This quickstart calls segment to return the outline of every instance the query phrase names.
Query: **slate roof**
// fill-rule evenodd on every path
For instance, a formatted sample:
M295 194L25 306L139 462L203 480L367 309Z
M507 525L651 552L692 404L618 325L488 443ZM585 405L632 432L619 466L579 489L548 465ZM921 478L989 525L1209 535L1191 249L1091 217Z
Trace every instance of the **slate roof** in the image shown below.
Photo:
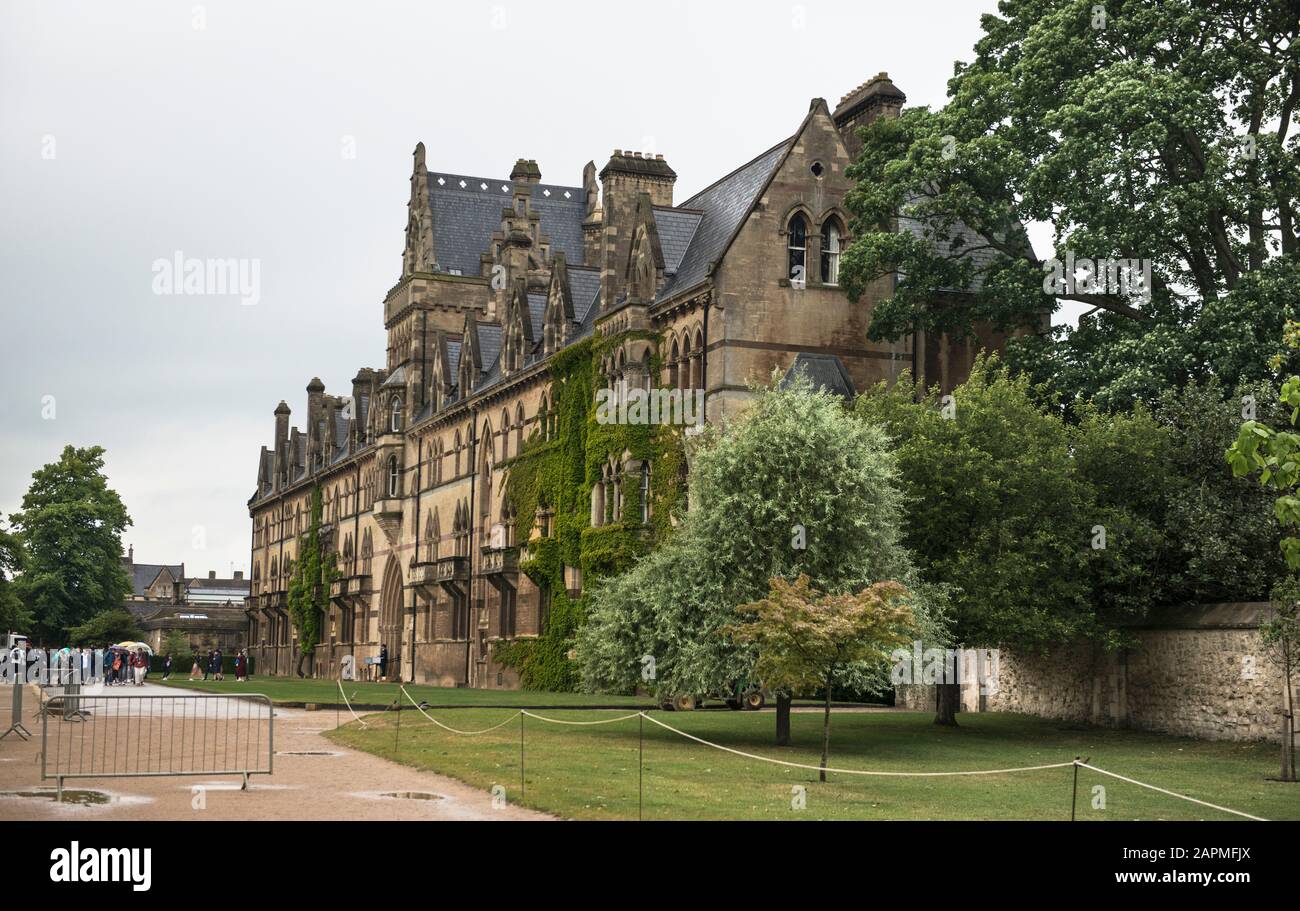
M783 141L691 198L676 209L699 209L703 214L673 276L659 292L657 299L662 300L679 290L687 289L703 280L711 263L716 263L793 140L788 139ZM670 229L679 232L682 224L670 224ZM664 249L666 266L669 252ZM661 248L664 243L661 227ZM659 225L658 211L655 224Z
M168 569L174 579L181 579L183 572L183 564L175 565L128 563L124 559L124 565L132 579L133 592L135 596L143 597L150 586L164 569Z
M975 271L969 290L978 291L982 288L984 272L999 254L987 246L984 240L972 229L960 222L953 225L948 232L951 237L947 240L938 239L933 230L926 236L925 224L923 220L907 214L908 210L905 205L897 220L898 228L926 242L941 255L947 258L966 258L974 264ZM1033 255L1032 246L1022 227L1013 239L1012 246L1021 246L1028 254ZM956 291L952 288L939 288L940 291ZM900 271L898 276L902 277L906 274ZM972 250L973 246L982 248Z
M856 394L853 382L842 362L837 356L819 353L801 352L796 357L794 361L783 377L780 383L780 388L788 388L793 382L795 375L802 371L807 374L815 389L824 390L851 400Z
M657 208L653 211L665 264L665 273L670 276L676 273L694 235L704 216L702 212Z
M535 339L540 339L544 327L545 309L548 295L544 292L527 292L529 317Z
M429 177L429 196L433 222L435 252L440 270L471 276L481 275L481 254L489 252L490 236L501 229L502 210L510 208L514 186L513 181L430 172ZM551 242L553 251L563 252L569 262L582 264L584 253L582 223L585 213L585 193L581 188L536 183L532 188L531 205L540 215L540 230Z

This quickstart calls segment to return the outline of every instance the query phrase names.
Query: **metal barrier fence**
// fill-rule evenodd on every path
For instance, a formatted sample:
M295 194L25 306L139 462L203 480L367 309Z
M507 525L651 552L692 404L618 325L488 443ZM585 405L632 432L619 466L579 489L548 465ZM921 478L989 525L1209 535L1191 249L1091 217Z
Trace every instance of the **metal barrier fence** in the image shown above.
M55 778L60 799L65 779L213 775L241 775L246 790L250 774L271 774L274 753L273 708L269 697L261 694L196 694L172 695L89 694L81 692L51 696L42 710L42 780Z

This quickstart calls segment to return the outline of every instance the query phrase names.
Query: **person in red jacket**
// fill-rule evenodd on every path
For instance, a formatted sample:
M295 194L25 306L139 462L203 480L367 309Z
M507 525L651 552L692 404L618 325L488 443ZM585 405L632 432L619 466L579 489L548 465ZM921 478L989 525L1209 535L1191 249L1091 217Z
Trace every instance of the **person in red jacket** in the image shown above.
M136 686L143 685L147 664L143 649L139 649L131 655L130 662L134 675L134 682Z

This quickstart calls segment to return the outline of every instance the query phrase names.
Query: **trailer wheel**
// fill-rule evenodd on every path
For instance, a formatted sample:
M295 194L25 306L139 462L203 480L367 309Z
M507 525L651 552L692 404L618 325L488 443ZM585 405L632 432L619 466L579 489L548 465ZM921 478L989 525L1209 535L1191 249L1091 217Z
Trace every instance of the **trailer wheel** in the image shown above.
M753 691L745 695L744 700L744 708L751 710L757 710L763 708L765 704L765 697L761 691Z
M697 702L696 697L692 694L686 693L676 695L673 700L673 708L677 711L694 711L697 706Z

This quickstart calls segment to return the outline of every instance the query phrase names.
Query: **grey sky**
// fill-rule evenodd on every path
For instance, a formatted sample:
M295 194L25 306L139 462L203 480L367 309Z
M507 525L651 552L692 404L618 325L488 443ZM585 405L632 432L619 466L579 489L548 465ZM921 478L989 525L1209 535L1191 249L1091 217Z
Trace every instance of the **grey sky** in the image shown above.
M247 568L249 527L245 503L254 488L257 450L271 439L273 407L284 397L300 417L308 379L319 374L329 391L343 393L358 367L383 363L382 298L399 274L412 148L424 140L430 169L504 179L518 156L537 159L545 182L579 185L586 160L602 165L614 147L662 153L679 174L677 199L684 198L790 134L818 95L830 102L883 69L915 104L941 105L954 59L969 59L981 16L994 2L833 2L489 3L13 2L0 6L0 365L5 393L0 400L0 513L16 510L34 469L56 458L64 443L106 446L108 475L136 523L124 538L143 562L183 562L192 574ZM260 301L244 307L235 296L154 295L152 263L177 252L197 257L260 260ZM54 419L42 418L44 396L54 396ZM345 136L354 138L356 157L344 157Z

